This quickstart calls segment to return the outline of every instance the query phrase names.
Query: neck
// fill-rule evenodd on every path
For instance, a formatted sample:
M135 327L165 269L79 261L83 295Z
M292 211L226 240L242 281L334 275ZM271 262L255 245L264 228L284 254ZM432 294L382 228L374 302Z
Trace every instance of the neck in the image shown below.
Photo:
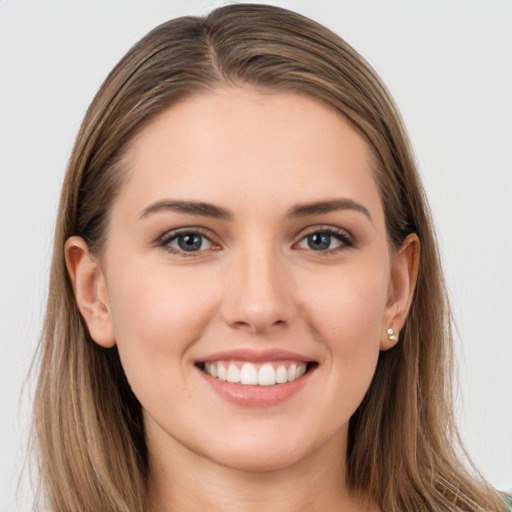
M345 457L346 435L336 435L306 458L280 469L251 471L220 465L195 453L180 445L168 450L152 446L149 438L150 458L150 475L148 483L149 512L190 512L204 509L213 512L260 512L264 510L278 510L282 512L335 512L374 512L378 509L352 495L345 486ZM340 437L344 438L345 444L340 444ZM164 455L172 453L172 458Z

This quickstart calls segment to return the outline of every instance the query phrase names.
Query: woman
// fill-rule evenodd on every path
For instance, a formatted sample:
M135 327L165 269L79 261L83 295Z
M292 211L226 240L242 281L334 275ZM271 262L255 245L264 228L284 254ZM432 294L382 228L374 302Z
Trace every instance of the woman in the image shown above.
M35 415L42 480L51 510L181 511L208 508L215 510L252 510L266 505L283 510L507 510L502 496L464 470L458 458L449 386L451 354L450 317L428 209L398 113L380 79L354 50L325 28L289 11L267 6L238 5L217 9L205 18L183 18L160 25L130 50L107 78L86 114L69 164L58 219Z

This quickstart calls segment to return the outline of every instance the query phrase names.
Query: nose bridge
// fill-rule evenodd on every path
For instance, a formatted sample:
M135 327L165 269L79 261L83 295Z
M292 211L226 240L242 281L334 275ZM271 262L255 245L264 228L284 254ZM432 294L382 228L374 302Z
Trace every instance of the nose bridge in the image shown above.
M285 266L274 245L268 240L264 242L260 240L247 240L234 255L229 275L229 283L223 306L223 312L224 318L228 324L255 332L271 331L289 323L293 314L293 303L291 295L290 282L287 282Z

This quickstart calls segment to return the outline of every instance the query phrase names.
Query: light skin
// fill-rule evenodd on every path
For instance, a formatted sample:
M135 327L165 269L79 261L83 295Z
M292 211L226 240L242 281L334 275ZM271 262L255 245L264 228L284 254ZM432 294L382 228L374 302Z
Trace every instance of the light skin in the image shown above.
M412 234L397 252L388 248L382 204L372 170L372 158L367 142L336 113L315 99L292 93L265 94L246 88L223 89L189 98L170 108L139 133L129 148L127 176L112 207L106 245L100 255L90 254L82 238L70 237L64 251L77 302L94 341L105 348L117 344L126 375L143 408L150 459L150 510L202 510L247 512L265 509L292 512L307 510L378 510L373 503L363 503L345 489L344 478L348 423L370 384L380 352L395 346L385 331L391 326L398 333L405 321L415 285L420 245ZM283 400L265 406L235 403L216 391L201 368L201 362L213 354L242 348L252 354L288 350L310 362L301 388Z

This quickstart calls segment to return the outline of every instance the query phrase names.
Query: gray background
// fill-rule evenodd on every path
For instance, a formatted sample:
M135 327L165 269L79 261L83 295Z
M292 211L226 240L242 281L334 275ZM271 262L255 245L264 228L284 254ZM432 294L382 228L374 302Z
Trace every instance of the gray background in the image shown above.
M458 331L457 345L459 374L458 413L462 434L469 452L485 476L500 489L512 488L512 228L512 97L512 2L505 0L372 1L368 0L291 0L272 2L310 16L336 31L368 59L390 88L402 112L411 137L436 220ZM104 77L126 50L156 24L181 14L203 14L221 2L204 1L112 0L104 1L0 0L0 358L0 512L29 510L32 495L27 471L16 488L25 462L33 380L27 377L43 315L54 219L62 177L81 118Z

